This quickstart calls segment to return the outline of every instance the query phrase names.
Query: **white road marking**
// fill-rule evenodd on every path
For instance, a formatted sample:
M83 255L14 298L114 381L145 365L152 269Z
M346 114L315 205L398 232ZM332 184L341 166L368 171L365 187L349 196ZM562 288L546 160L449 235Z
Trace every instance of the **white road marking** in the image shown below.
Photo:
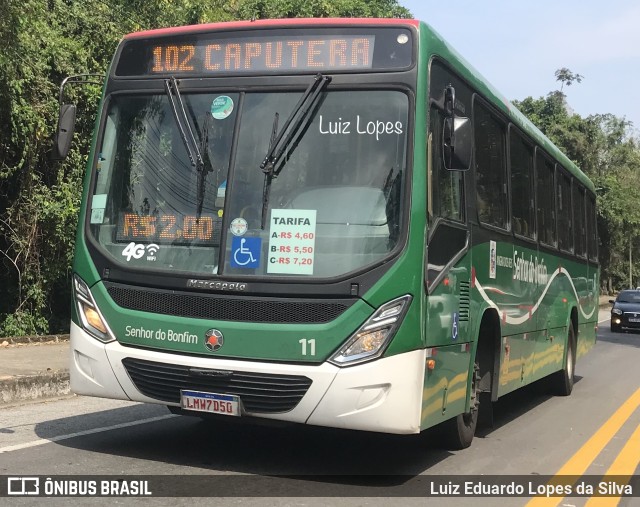
M601 324L599 323L610 321L610 315L609 315L603 319L598 321L598 324Z
M4 447L0 447L0 454L42 445L59 441L92 434L118 429L159 421L175 417L178 417L173 414L169 414L160 416L124 423L77 432L65 435L61 435L49 438L44 438L20 444Z

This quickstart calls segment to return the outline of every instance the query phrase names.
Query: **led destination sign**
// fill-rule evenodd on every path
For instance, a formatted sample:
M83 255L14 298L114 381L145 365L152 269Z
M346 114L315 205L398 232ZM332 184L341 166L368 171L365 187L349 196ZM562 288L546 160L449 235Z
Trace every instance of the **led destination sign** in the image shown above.
M374 45L374 37L361 37L321 38L310 39L306 37L285 38L273 37L266 39L239 39L228 42L197 45L193 44L172 44L152 46L153 63L149 73L212 72L262 72L272 70L289 70L358 69L371 69Z
M344 30L324 30L319 33L283 30L276 36L273 31L256 33L248 37L247 32L229 33L203 33L126 41L120 55L116 70L117 76L142 76L244 74L288 73L330 71L365 71L407 68L412 64L412 34L407 28L373 28L355 33Z

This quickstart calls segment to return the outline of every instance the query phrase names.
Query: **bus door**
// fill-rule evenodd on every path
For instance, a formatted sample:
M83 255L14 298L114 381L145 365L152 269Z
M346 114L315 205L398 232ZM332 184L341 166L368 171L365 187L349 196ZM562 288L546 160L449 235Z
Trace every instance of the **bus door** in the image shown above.
M470 236L465 210L465 194L464 189L466 174L460 171L450 171L444 168L442 158L442 139L443 113L433 106L430 113L430 129L428 137L428 180L427 184L428 228L425 256L425 283L427 294L427 313L424 320L427 350L437 354L437 368L425 376L423 407L423 421L430 425L448 418L448 414L464 413L467 398L468 372L471 364L469 343L471 269L469 252Z
M471 112L472 93L465 83L442 62L436 59L431 63L429 91L429 118L427 146L427 187L428 227L426 257L426 285L428 293L427 344L447 345L470 341L468 326L470 309L471 261L468 253L470 246L470 235L466 210L465 184L469 184L464 168L451 170L448 166L467 163L460 161L446 160L447 124L453 117L463 119Z

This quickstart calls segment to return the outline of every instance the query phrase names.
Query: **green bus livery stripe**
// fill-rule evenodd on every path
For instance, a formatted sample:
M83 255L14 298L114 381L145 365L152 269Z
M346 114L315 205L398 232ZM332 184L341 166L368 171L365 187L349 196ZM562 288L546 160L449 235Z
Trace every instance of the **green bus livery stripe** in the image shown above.
M584 319L588 320L593 317L596 308L595 304L588 315L583 309L578 294L570 274L565 268L560 267L553 272L539 298L533 306L524 315L517 317L513 317L504 313L503 320L507 323L513 325L519 325L531 319L539 308L556 277L562 274L566 276L569 282L578 303L578 307ZM497 291L506 295L504 292L489 286L483 287L480 282L476 278L475 286L481 296L488 305L500 312L499 306L487 295L487 291Z

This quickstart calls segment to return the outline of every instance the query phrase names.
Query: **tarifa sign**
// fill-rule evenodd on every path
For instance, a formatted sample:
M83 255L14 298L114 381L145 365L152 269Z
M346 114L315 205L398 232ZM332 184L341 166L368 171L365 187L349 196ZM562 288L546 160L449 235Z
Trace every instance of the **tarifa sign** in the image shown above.
M518 250L514 250L513 257L513 279L524 282L541 285L547 285L549 277L546 265L544 263L544 259L539 260L537 256L530 254L528 260L523 252L519 255Z

